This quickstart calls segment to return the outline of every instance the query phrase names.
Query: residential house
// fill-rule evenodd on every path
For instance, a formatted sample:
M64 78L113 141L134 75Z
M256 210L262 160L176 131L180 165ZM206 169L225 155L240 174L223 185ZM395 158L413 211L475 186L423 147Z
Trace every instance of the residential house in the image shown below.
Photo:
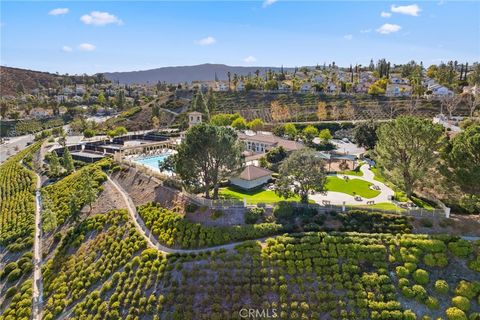
M323 76L322 75L318 75L314 77L314 82L318 84L322 84L324 81L325 80Z
M335 83L331 82L330 81L326 88L326 91L330 93L333 93L337 91L337 87Z
M311 83L306 82L302 84L300 88L300 92L303 93L308 93L313 91L313 87L312 87Z
M392 77L391 76L390 81L392 84L397 84L404 85L409 83L410 82L406 79L405 79L398 77Z
M227 84L226 84L222 82L218 82L216 86L217 87L217 91L224 92L228 91L229 88L228 88Z
M454 95L454 92L451 90L445 87L438 84L433 84L435 85L428 86L426 94L433 97L449 97Z
M291 87L287 84L283 83L280 83L278 86L278 90L276 91L283 93L289 92L291 91Z
M232 184L246 190L253 189L261 186L267 183L272 177L273 172L265 168L259 167L253 165L249 165L237 176L229 178L231 184Z
M77 86L75 89L75 94L77 95L81 95L85 94L86 91L84 87L82 86Z
M239 81L236 86L236 91L245 91L245 86L243 82L241 81Z
M388 83L387 86L386 90L385 95L389 97L406 97L411 95L411 88L409 85L403 84L398 84Z

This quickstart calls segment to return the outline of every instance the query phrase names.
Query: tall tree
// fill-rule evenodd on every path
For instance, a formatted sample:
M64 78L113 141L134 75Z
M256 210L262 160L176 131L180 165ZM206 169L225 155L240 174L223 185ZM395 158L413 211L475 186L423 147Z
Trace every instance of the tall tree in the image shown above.
M285 198L289 198L295 195L300 196L302 203L308 203L308 196L311 191L315 191L320 192L324 190L326 179L326 174L325 163L321 158L317 157L315 152L311 149L304 149L292 152L290 156L283 161L279 168L279 177L276 183L276 187L275 192L279 195Z
M58 156L56 152L51 152L51 153L48 158L49 168L49 172L53 177L57 177L60 175L61 169L60 162Z
M445 160L445 166L442 167L442 171L446 178L454 182L459 186L461 191L465 194L463 198L464 202L470 203L469 209L475 210L480 210L480 123L469 127L464 131L455 136L444 150L441 157Z
M95 183L92 176L88 170L89 169L83 169L82 173L80 178L82 182L81 187L82 185L81 191L83 195L83 199L85 200L85 204L89 205L90 212L92 209L92 205L95 200L96 200L97 196L96 187L95 189L94 183Z
M210 113L216 110L217 108L217 106L215 94L212 88L209 88L209 90L207 96L206 106L209 113Z
M370 121L358 123L355 127L354 132L354 138L357 145L366 149L369 150L373 149L375 147L377 140L377 134L376 132L378 128L378 123L372 120L368 120Z
M178 153L173 156L174 169L187 187L199 187L204 190L206 199L210 198L210 189L213 188L213 199L218 198L218 194L219 182L241 168L243 160L241 153L243 149L241 143L238 141L236 133L230 128L210 125L205 123L202 123L190 128L187 132L185 137L178 149Z
M67 172L68 173L70 173L74 171L74 164L72 156L67 147L64 148L63 159L63 165Z
M385 173L390 180L405 191L408 197L412 196L415 188L421 187L423 178L425 178L427 172L435 165L438 158L436 152L440 149L443 144L442 137L443 130L442 126L433 124L430 120L407 116L402 116L393 121L381 125L377 131L378 140L375 147L375 152L378 164L384 169Z

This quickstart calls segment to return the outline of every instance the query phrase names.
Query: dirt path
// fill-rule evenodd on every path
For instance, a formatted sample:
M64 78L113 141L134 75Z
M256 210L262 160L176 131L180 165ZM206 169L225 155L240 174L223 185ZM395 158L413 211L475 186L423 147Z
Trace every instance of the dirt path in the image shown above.
M41 267L42 263L41 236L41 176L34 172L37 178L36 186L35 203L35 225L34 248L34 261L33 284L33 301L32 320L41 320L41 315L43 299L43 283Z
M128 194L124 191L120 185L108 176L108 181L113 184L113 185L121 195L127 207L127 209L138 232L144 236L147 241L149 247L155 248L165 254L174 253L199 253L208 251L221 250L223 249L228 250L232 250L238 245L243 243L248 240L228 244L205 248L195 249L175 249L166 247L159 243L157 239L152 235L150 231L145 225L142 219L139 215L133 202ZM274 236L264 238L255 240L263 242L268 238L274 238Z

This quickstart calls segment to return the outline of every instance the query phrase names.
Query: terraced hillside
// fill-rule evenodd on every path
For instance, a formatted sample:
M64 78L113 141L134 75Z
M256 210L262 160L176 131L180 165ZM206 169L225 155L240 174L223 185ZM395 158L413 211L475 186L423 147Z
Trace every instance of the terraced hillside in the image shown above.
M30 319L32 304L32 282L31 278L33 266L32 260L33 256L32 249L34 240L35 212L35 196L36 176L30 169L33 155L41 147L41 142L38 142L15 155L10 158L0 166L0 319Z
M424 235L360 234L350 233L306 233L269 239L262 245L254 241L246 242L232 250L222 250L198 253L164 255L153 248L145 249L145 243L133 229L122 210L88 218L63 241L61 248L45 269L48 297L44 319L120 319L240 319L244 309L252 309L275 314L281 319L420 319L465 319L463 315L475 316L480 310L479 298L480 288L478 263L480 246L450 237L431 237ZM452 313L461 317L453 318Z
M432 117L440 112L440 103L436 101L419 100L412 109L410 99L404 98L372 97L368 95L359 95L355 97L325 95L303 94L284 94L256 92L251 91L249 92L216 92L217 109L213 113L231 113L238 112L247 119L260 118L269 123L272 119L270 107L272 102L276 101L282 106L288 106L291 121L316 121L317 106L320 101L326 102L327 108L327 112L332 114L327 120L389 119L398 115L411 113L417 115ZM354 110L354 114L350 115L346 113L342 114L342 110L346 104L348 100ZM459 114L467 114L467 109L461 104L456 112Z

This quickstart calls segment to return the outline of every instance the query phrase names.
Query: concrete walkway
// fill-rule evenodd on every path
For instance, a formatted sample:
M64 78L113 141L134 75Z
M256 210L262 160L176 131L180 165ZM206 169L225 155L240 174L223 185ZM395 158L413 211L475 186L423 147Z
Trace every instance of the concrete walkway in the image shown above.
M138 213L134 204L131 198L125 190L116 182L107 175L108 180L115 188L120 194L124 200L127 209L134 225L137 230L147 241L148 247L155 248L165 254L180 253L199 253L208 251L225 250L230 250L234 249L237 245L241 244L249 240L245 240L233 243L222 245L204 248L194 249L176 249L167 247L159 243L155 236L151 233L150 229L145 225L143 220ZM275 238L275 236L271 236L263 238L254 240L258 241L263 242L268 238Z
M360 201L355 200L354 196L345 193L330 191L328 191L324 194L320 193L316 193L309 198L313 200L317 203L321 205L323 200L330 201L330 204L341 205L345 202L346 205L367 205L367 201L374 201L374 203L380 203L391 202L390 198L394 195L394 191L390 188L384 184L374 179L374 173L370 169L368 164L365 164L360 167L360 170L363 174L363 176L356 176L339 174L338 177L342 179L347 176L351 179L357 179L366 181L375 185L379 187L380 194L373 198L364 198Z

